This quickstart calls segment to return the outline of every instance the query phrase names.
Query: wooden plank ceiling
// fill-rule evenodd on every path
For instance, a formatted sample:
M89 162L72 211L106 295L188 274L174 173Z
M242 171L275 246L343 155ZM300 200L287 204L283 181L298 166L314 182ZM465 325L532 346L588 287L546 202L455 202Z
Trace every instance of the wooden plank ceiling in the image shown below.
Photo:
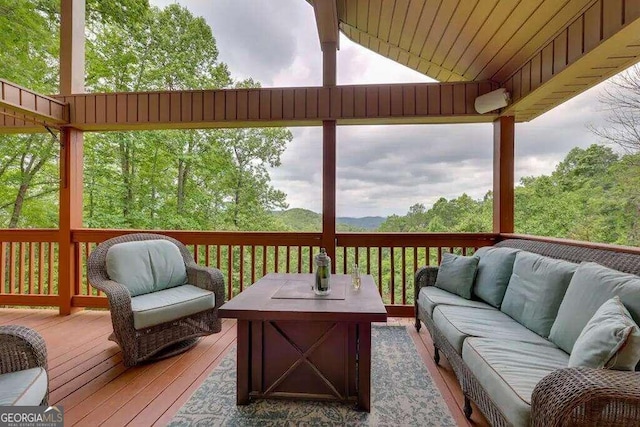
M599 44L632 22L637 29L640 0L335 0L340 30L350 39L369 49L441 82L470 81L489 81L509 89L516 103L557 76L556 75L588 53L592 57L579 67L585 70L572 70L572 78L536 91L534 101L522 102L522 108L513 107L505 111L516 116L517 121L526 121L534 118L640 60L640 36L627 35L626 39L618 38L605 49L599 49L594 59L592 40ZM547 79L537 79L537 66L544 75L545 67L552 70Z

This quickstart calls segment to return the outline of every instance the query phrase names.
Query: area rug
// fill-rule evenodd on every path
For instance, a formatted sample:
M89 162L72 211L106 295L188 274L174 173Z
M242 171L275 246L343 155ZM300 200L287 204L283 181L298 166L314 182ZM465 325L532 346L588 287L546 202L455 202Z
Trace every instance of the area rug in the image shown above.
M418 353L412 340L404 326L372 326L372 383L371 412L367 413L355 410L353 405L324 402L269 400L259 400L244 406L236 406L236 388L235 349L229 352L221 362L179 411L169 425L177 426L315 426L456 426L446 404Z

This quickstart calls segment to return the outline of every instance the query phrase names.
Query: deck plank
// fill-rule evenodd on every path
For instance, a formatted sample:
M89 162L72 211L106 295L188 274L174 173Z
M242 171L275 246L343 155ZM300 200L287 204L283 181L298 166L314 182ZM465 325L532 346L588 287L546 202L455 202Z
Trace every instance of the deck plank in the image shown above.
M56 310L6 309L0 307L0 324L20 324L34 328L41 333L47 344L50 380L50 403L62 405L65 410L65 425L146 426L152 425L165 426L180 408L216 367L236 342L235 320L225 319L221 333L206 337L193 349L181 355L158 362L127 368L123 365L121 352L116 344L107 340L112 330L108 311L86 310L67 316L60 316ZM476 408L470 421L466 420L462 412L463 396L456 378L446 359L442 358L439 367L433 361L433 351L431 338L424 327L418 334L413 325L413 319L403 318L389 318L387 324L401 325L407 328L421 357L454 417L456 424L466 426L488 426L487 422Z

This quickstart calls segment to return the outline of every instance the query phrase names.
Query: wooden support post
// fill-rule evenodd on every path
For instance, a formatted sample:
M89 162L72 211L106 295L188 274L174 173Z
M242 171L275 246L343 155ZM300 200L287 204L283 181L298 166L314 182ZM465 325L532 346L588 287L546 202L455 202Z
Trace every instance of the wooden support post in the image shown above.
M515 118L512 116L499 117L494 123L493 194L493 231L496 233L514 233L514 160L515 156L514 149L515 125Z
M77 249L72 240L72 230L82 227L82 217L83 205L82 198L83 176L83 131L71 128L63 128L60 137L61 142L60 163L60 187L58 281L59 305L60 314L65 315L73 313L72 298L79 287L80 279L77 275L75 266ZM61 0L60 45L60 95L84 92L84 50L85 0Z
M322 246L326 248L328 256L333 260L332 265L332 273L335 273L336 265L336 172L337 168L336 157L336 120L324 120L323 125L323 194L322 229ZM336 61L337 43L322 43L323 55L323 87L331 87L336 85Z
M332 265L332 272L335 273L336 261L336 176L336 121L328 120L323 122L323 194L322 227L322 246L326 248L328 256L333 260Z

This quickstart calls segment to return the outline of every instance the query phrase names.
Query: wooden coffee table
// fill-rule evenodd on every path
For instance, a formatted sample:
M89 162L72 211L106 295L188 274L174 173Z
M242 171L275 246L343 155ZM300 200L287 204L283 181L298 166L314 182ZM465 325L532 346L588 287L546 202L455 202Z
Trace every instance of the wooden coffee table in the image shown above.
M361 410L370 411L371 322L386 322L387 312L371 276L363 274L359 291L352 289L350 275L331 275L332 293L325 297L315 296L311 290L313 274L268 274L219 308L220 317L237 318L237 404L242 405L258 398L295 398L355 402Z

